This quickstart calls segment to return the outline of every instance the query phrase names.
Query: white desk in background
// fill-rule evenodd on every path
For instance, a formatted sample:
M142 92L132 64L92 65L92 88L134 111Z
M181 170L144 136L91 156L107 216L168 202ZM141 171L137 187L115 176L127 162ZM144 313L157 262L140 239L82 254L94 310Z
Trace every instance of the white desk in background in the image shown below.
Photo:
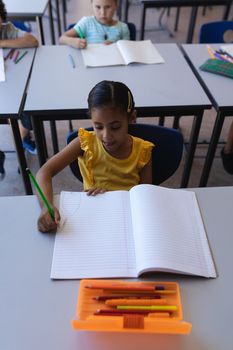
M20 52L29 51L18 64L14 64L13 59L8 58L5 62L5 75L6 79L5 82L0 82L0 118L9 118L11 123L12 132L13 132L16 149L19 163L20 171L22 175L25 191L28 194L32 194L32 190L29 178L25 170L27 166L25 156L19 131L18 122L19 115L21 114L25 98L26 90L34 57L36 49L20 49ZM4 50L4 57L8 51L9 50Z
M52 0L4 0L6 7L8 15L8 19L13 19L23 21L36 21L38 26L38 27L42 45L45 43L43 25L42 17L43 17L48 6L51 37L52 44L55 44L55 38L53 18L52 7ZM59 36L61 32L60 21L60 13L59 11L58 0L54 0L56 1L56 7L58 23L58 30Z
M233 224L232 205L233 187L217 188L201 188L195 189L219 275L217 279L208 279L186 276L159 274L150 275L150 279L156 281L174 281L180 284L183 309L183 320L192 323L192 331L190 335L126 334L118 333L77 332L72 330L70 323L75 314L79 282L78 280L55 281L50 279L50 274L54 242L54 234L42 234L37 231L36 224L40 209L36 196L0 197L0 215L1 219L0 242L0 274L1 278L0 289L0 349L5 350L75 350L79 349L106 350L139 350L143 349L152 350L232 350L233 338L232 326L233 322L233 281L232 276L233 256L232 252L233 240L232 230Z
M216 149L224 121L225 117L233 116L233 80L229 78L207 72L201 71L199 68L206 60L210 58L208 53L206 44L196 44L194 45L183 45L184 52L187 59L204 88L217 112L217 114L211 138L200 181L200 186L206 186L207 184L209 175L214 158ZM211 44L211 47L216 50L220 48L221 44Z
M33 68L24 111L32 116L40 165L46 161L40 130L42 120L87 119L87 97L94 85L102 80L120 81L126 84L132 91L139 117L158 116L162 117L169 116L195 116L193 123L181 186L187 186L200 127L204 110L211 107L211 103L185 60L181 52L176 44L159 44L155 46L164 59L165 63L152 65L134 64L126 66L120 66L89 68L84 66L80 50L74 49L67 46L45 46L38 48ZM72 67L68 56L70 53L73 57L76 67ZM58 150L57 139L54 145L55 154Z

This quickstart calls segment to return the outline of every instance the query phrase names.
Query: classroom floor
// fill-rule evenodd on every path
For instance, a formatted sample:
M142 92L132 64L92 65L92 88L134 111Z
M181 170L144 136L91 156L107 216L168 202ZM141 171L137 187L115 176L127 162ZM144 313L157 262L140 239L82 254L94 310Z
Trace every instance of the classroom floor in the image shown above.
M178 31L174 33L174 26L176 9L172 9L169 16L165 13L162 20L164 29L160 28L158 24L160 15L163 9L149 9L146 19L146 26L145 39L150 39L155 43L184 43L186 39L190 8L182 8L181 11ZM19 195L24 195L24 189L20 174L18 172L17 158L14 149L13 139L10 126L0 124L0 149L6 152L6 159L5 164L6 176L0 183L0 196ZM226 173L223 169L220 157L220 151L226 138L228 129L233 117L228 117L225 121L216 154L207 186L233 186L233 176ZM83 16L91 14L90 0L67 0L67 24L73 23ZM54 192L59 194L61 190L82 191L82 184L74 178L69 168L67 168L54 179ZM203 144L199 144L196 151L189 183L189 187L197 187L199 182L208 145ZM202 13L202 8L199 9L198 16L193 42L198 43L198 31L202 23L220 19L222 17L223 7L208 8L204 17ZM201 128L199 139L200 142L208 142L212 133L213 125L217 113L213 109L205 112ZM129 9L129 22L134 22L139 30L140 14L140 8L138 0L132 0ZM68 121L58 121L57 125L60 150L65 144L66 136L68 132ZM184 161L182 160L180 167L174 175L163 185L169 187L179 187L183 168ZM186 140L188 140L193 117L182 117L180 123L181 129ZM39 168L37 157L26 153L28 165L34 174ZM45 122L46 137L48 146L49 156L52 156L51 138L49 124ZM50 44L50 36L48 19L46 15L43 21L45 32L46 44ZM74 127L86 126L90 125L90 121L73 121ZM157 117L144 119L141 122L157 123ZM172 118L167 118L165 126L171 126ZM36 23L32 23L33 32L37 37ZM233 6L229 18L233 19ZM170 33L166 30L169 28Z

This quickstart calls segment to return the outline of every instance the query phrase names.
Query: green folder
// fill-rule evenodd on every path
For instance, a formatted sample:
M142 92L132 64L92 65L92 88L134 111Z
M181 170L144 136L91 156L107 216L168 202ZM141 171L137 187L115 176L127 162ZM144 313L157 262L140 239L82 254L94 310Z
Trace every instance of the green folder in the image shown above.
M228 77L233 79L233 63L218 59L208 59L206 62L199 67L202 71L206 71L211 73L220 75Z

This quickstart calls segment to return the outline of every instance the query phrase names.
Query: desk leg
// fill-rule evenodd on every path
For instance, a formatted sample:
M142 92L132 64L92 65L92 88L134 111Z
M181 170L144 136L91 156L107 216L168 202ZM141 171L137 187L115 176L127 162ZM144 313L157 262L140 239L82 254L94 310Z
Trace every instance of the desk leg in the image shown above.
M140 40L144 40L144 35L145 25L145 21L146 9L144 4L145 3L141 4L141 20L140 35Z
M20 134L18 124L18 120L14 119L10 119L11 126L14 138L15 145L18 159L20 171L22 176L22 177L26 195L31 195L33 194L31 185L30 180L26 172L27 164L23 148Z
M54 154L58 153L59 149L58 144L57 133L56 126L56 122L54 121L50 121L50 127L52 138L53 146Z
M194 119L191 132L186 159L184 167L184 169L181 181L181 188L184 188L188 186L188 183L192 166L195 151L199 134L201 124L203 115L203 111L200 112L200 113L194 116Z
M63 17L63 21L64 31L68 30L67 29L66 16L67 9L66 4L66 0L62 0L62 7Z
M225 8L223 16L223 20L227 20L228 18L231 7L231 4L230 4L226 6L225 7Z
M39 33L41 44L42 45L44 45L45 44L44 35L42 20L42 17L38 17L37 15L36 19Z
M208 179L211 168L215 154L216 149L217 145L220 135L225 117L223 113L219 112L218 111L217 115L212 135L210 141L206 158L200 181L199 187L205 187L207 184Z
M125 0L124 15L124 22L128 22L128 14L129 4L129 0Z
M193 35L195 27L196 20L198 9L198 7L192 7L190 18L189 26L188 31L186 42L187 43L192 43Z
M51 39L52 45L55 45L55 38L54 27L53 18L52 9L51 0L48 3L48 5L49 19L50 25Z
M59 4L59 0L55 0L56 6L57 20L58 30L58 34L60 38L61 35L61 24L60 11Z
M39 118L32 115L31 118L33 128L35 139L38 157L40 168L46 161L46 157L44 143L43 126L42 124L43 122L39 120Z
M177 31L178 30L178 26L180 14L180 7L178 7L176 11L176 16L175 20L174 31Z

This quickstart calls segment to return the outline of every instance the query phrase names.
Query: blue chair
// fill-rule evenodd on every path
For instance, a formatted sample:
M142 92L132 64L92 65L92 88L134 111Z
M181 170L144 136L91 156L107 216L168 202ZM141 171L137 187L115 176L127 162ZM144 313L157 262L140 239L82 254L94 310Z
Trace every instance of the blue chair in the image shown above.
M164 127L156 125L146 124L129 124L129 134L143 139L151 142L155 144L152 153L152 183L155 185L159 185L170 177L177 169L180 163L182 156L184 143L182 134L177 130ZM75 177L79 179L82 183L82 177L79 168L77 159L69 165L71 170ZM77 131L73 131L67 135L67 144L77 137ZM94 130L91 128L87 128L87 130Z
M130 35L130 40L131 40L135 41L136 39L136 27L134 23L128 22L127 23L129 29ZM68 30L72 29L74 27L75 23L72 23L74 24L70 24L68 27Z
M25 24L25 22L13 20L12 22L16 28L20 29L26 32L30 33L32 30L30 26Z
M214 21L216 22L211 22L203 24L200 29L199 34L199 42L202 43L225 43L227 39L224 39L224 35L225 35L227 31L232 31L230 42L233 42L233 21Z

